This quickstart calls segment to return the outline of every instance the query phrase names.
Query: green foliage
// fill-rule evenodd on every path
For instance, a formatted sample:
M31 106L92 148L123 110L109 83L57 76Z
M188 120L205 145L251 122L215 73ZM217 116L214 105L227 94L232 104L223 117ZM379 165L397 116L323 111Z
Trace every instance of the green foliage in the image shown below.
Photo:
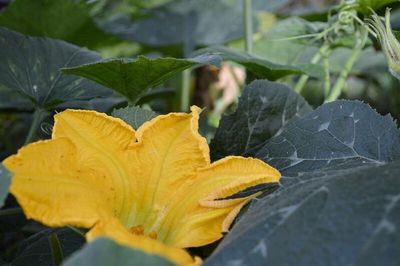
M55 260L55 255L52 246L51 238L56 238L58 241L61 259L67 257L84 245L85 241L84 237L69 228L63 228L59 229L48 229L41 231L20 243L15 259L12 261L12 265L18 266L29 265L56 265Z
M63 0L37 0L33 1L29 0L17 0L12 2L8 8L0 13L0 25L27 35L39 36L43 36L51 38L60 39L82 46L91 48L96 47L114 42L115 37L112 37L102 32L97 26L89 14L89 8L83 1Z
M198 53L204 53L218 55L222 57L225 60L233 61L242 65L249 71L253 73L257 78L265 78L271 80L276 80L285 76L290 75L301 74L305 74L322 79L324 76L324 70L321 66L312 64L301 64L285 65L274 63L257 56L254 56L245 52L239 50L223 47L212 47L199 50Z
M114 111L110 114L113 116L119 118L123 120L130 125L135 129L138 129L141 125L147 121L148 121L157 116L158 115L154 112L150 110L143 109L137 106L128 106L128 107L112 110Z
M378 10L378 9L383 7L392 3L398 2L398 0L357 0L358 4L358 8L360 12L367 14L371 13L371 9L374 10Z
M143 265L166 266L172 266L174 264L159 256L155 255L151 255L142 251L119 245L112 241L107 239L100 238L88 244L84 248L73 255L62 264L64 266L85 266L89 265L104 266L115 265L124 266Z
M5 200L8 194L8 190L10 185L11 179L11 175L5 168L1 163L0 165L0 208L3 207L4 203Z
M0 98L0 106L10 106L15 105L17 109L20 102L29 100L32 105L44 108L50 108L55 106L60 103L68 101L90 99L96 97L110 95L109 91L103 87L81 78L63 75L59 69L63 67L74 66L99 60L101 58L98 54L62 41L45 38L40 38L25 36L15 32L0 27L0 62L0 91L10 96L5 98ZM13 104L9 102L10 98L15 101Z
M211 143L212 159L217 160L229 155L251 156L256 152L253 150L275 135L288 123L312 111L312 109L305 100L291 89L281 84L261 80L253 82L245 88L239 101L239 105L237 109L233 114L222 117L221 121L214 138Z
M87 78L112 89L128 98L130 102L136 102L143 94L148 89L161 84L168 79L181 72L192 67L210 63L213 64L218 64L220 60L217 56L201 56L191 59L157 58L153 59L141 56L136 59L113 59L79 66L70 68L63 68L63 73L78 75Z
M228 236L224 239L205 265L219 265L223 263L237 263L241 265L254 265L265 263L276 265L310 265L322 262L334 265L343 264L376 264L394 265L399 259L400 235L395 227L400 223L399 211L400 207L400 133L390 116L382 117L367 105L356 101L339 101L323 105L300 118L290 120L273 136L260 134L254 143L249 142L248 152L261 159L280 170L283 175L281 188L276 192L254 203L235 226ZM279 97L274 96L273 84L265 83L263 89L272 92L268 96L263 90L253 91L256 85L262 86L262 83L250 85L252 94L247 92L239 104L237 114L223 118L214 142L216 146L231 147L223 155L243 153L243 147L233 145L231 141L238 132L237 128L243 128L243 118L248 118L249 128L267 128L277 114L265 112L265 106L256 102L280 102ZM292 101L289 106L296 111L297 101ZM258 123L253 122L255 117L259 118ZM250 102L251 112L247 108Z

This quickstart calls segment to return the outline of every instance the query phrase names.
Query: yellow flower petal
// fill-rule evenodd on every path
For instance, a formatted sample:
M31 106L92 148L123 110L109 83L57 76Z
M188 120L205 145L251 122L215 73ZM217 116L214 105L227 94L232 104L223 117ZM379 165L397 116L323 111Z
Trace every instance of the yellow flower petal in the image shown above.
M17 199L24 211L27 217L41 222L49 226L63 226L68 224L83 227L90 227L103 216L107 216L112 211L109 203L112 201L106 187L101 187L101 183L97 182L96 177L82 173L82 168L78 164L76 159L77 155L75 147L68 139L61 138L56 140L40 141L29 145L19 150L18 154L10 157L3 162L7 169L14 173L11 186L10 191Z
M93 229L88 232L86 236L89 241L93 240L97 237L108 237L120 244L131 247L135 249L139 249L147 253L151 254L155 254L166 258L179 265L191 265L193 266L201 264L201 259L197 257L194 258L183 249L173 247L165 245L159 241L153 239L149 237L138 235L133 234L128 231L118 220L112 220L108 221L99 223Z
M171 193L177 190L187 182L198 168L207 166L210 162L209 155L209 149L206 141L198 132L198 121L200 108L194 107L191 114L178 113L174 113L157 117L139 128L136 134L138 142L134 148L135 154L134 159L136 167L135 171L132 175L138 178L138 194L139 202L126 224L130 226L148 224L147 230L156 225L171 197Z
M216 241L222 237L222 232L226 232L242 206L244 206L254 195L248 197L222 200L247 188L264 183L275 183L279 182L280 174L277 170L256 159L231 156L218 161L208 166L198 170L196 177L184 187L171 195L170 208L167 212L163 222L160 226L162 229L159 236L163 242L179 247L188 247L201 246ZM179 230L172 230L175 228L179 228Z
M112 194L114 205L112 214L125 220L131 211L131 206L138 192L135 188L138 186L132 173L132 161L133 153L129 152L129 148L136 143L135 131L127 124L123 121L94 111L80 110L67 110L56 115L52 138L54 139L63 138L69 139L76 147L80 165L85 167L89 171L81 174L90 174L96 176L98 183L103 183L109 189Z

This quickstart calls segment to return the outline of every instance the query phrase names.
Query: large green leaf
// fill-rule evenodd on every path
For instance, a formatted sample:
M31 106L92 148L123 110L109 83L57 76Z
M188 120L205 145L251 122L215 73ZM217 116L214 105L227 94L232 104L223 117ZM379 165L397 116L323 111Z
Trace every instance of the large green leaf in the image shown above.
M398 2L398 0L358 0L359 8L358 6L359 11L363 12L364 13L371 13L371 9L374 10L376 10L392 3Z
M8 194L8 190L11 182L11 175L5 168L1 163L0 166L0 209L2 206L3 208L4 202Z
M151 10L151 17L134 22L125 17L115 19L104 26L105 30L114 34L124 39L133 41L152 46L165 46L186 43L186 45L216 45L225 43L231 40L237 39L243 36L243 24L242 13L226 1L216 0L179 0L171 2L163 7Z
M84 237L69 228L63 228L59 229L46 229L34 235L20 243L18 247L18 253L12 263L13 266L35 265L46 266L53 266L55 259L52 250L50 238L57 238L59 245L61 259L67 257L84 245L85 241Z
M356 101L342 101L325 104L302 118L290 123L282 129L281 133L267 141L258 150L255 155L277 168L287 176L296 176L303 172L308 172L327 167L335 169L346 167L342 164L350 166L354 164L361 165L368 163L380 164L395 160L400 158L400 132L389 115L383 117L364 103Z
M254 203L233 228L205 265L321 265L396 265L400 258L400 235L397 230L400 224L400 149L400 133L390 116L381 116L367 105L357 101L338 101L326 104L304 116L285 125L276 136L265 140L264 145L255 146L255 156L267 162L282 172L282 187L276 192Z
M271 80L275 80L283 77L288 75L299 74L305 74L322 79L324 76L324 70L321 66L312 64L283 65L271 62L260 57L252 55L243 51L235 49L223 47L212 47L199 50L197 53L200 53L213 55L217 55L221 56L225 60L232 61L240 64L244 66L258 78L263 78Z
M141 56L136 59L112 59L70 68L64 68L63 72L67 74L79 75L111 88L128 98L132 102L136 102L143 94L148 89L161 84L168 79L188 68L205 64L219 64L221 59L217 56L200 56L195 58L189 59L163 58L157 58L153 59Z
M319 22L309 22L303 19L296 17L290 17L290 18L279 21L271 27L269 31L261 35L261 37L254 42L253 52L265 59L278 64L284 64L288 65L305 64L309 63L312 56L318 51L320 43L316 42L312 42L312 37L305 38L301 36L317 33L327 25Z
M103 238L100 238L87 245L80 251L76 253L63 263L63 266L89 266L87 265L106 266L114 265L123 266L146 265L159 266L171 266L175 264L157 255L152 255L139 250L133 249L123 246L117 244L111 240Z
M144 123L148 121L157 116L157 113L154 112L150 110L143 109L137 106L128 106L128 107L112 110L114 111L110 114L113 116L119 118L123 120L130 125L135 129L137 129Z
M13 95L14 100L19 97L21 101L29 100L35 105L44 108L49 108L66 101L75 100L81 100L108 95L112 92L99 85L81 78L63 75L60 69L64 67L74 66L96 61L102 59L98 54L62 41L44 38L29 37L0 27L0 87L9 92ZM0 98L0 106L9 105L8 98Z
M211 143L211 152L213 160L219 159L229 155L253 155L257 148L279 132L279 130L288 123L313 110L304 99L289 88L280 84L262 80L253 82L245 88L239 101L239 105L235 113L222 117L214 138Z
M57 39L61 39L75 44L92 48L104 44L112 42L113 38L102 32L96 25L90 16L88 7L84 1L62 0L15 0L3 11L0 14L0 26L4 26L22 33L28 35L48 37Z
M400 260L400 235L399 231L400 219L400 161L382 166L372 166L353 172L347 173L340 170L316 177L308 172L301 177L302 181L258 201L253 206L234 227L224 239L211 257L206 261L205 266L220 265L293 265L397 265Z

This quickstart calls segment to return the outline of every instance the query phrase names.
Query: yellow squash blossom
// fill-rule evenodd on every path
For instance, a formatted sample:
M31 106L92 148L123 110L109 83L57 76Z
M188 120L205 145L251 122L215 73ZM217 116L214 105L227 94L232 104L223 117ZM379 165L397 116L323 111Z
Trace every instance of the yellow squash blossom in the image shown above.
M86 236L88 240L101 236L109 237L122 244L163 256L181 265L199 264L200 259L191 257L183 248L206 245L221 238L222 232L226 232L242 206L256 195L240 198L223 199L245 189L262 183L279 182L280 173L260 160L240 157L228 157L210 164L209 149L206 141L198 132L199 108L193 106L191 114L175 113L159 116L144 124L136 131L123 121L94 111L76 110L67 110L56 115L52 139L34 143L21 148L17 154L7 158L4 162L5 167L14 174L10 190L22 207L27 217L53 227L70 225L90 229Z

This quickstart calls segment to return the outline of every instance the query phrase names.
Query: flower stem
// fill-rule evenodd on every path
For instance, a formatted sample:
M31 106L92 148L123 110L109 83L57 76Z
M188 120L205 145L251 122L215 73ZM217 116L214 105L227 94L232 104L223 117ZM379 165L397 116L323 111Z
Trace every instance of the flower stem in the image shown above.
M252 53L253 49L253 39L252 10L252 0L243 0L243 16L244 22L245 42L245 51L249 53Z
M11 208L0 210L0 217L9 216L14 215L21 214L23 213L21 208L17 207L15 208Z
M353 49L352 52L338 78L334 86L325 100L325 102L329 102L337 100L341 93L346 83L347 78L350 73L350 72L358 58L361 52L364 47L367 40L368 34L366 30L365 29L362 33L362 37L358 40Z
M310 62L310 63L314 64L318 63L321 59L321 56L327 52L330 48L329 44L325 44L323 45L322 45L318 52L313 56ZM301 92L303 89L309 78L309 76L304 74L304 75L301 76L296 85L294 89L297 93L301 93Z
M48 238L52 254L53 262L53 264L57 266L60 265L61 265L63 258L63 254L60 242L58 237L56 233L51 233Z
M47 111L44 110L40 108L38 108L34 111L33 116L33 120L29 130L27 136L25 140L25 145L33 141L35 137L35 133L37 132L37 129L42 121L47 115L48 114Z

